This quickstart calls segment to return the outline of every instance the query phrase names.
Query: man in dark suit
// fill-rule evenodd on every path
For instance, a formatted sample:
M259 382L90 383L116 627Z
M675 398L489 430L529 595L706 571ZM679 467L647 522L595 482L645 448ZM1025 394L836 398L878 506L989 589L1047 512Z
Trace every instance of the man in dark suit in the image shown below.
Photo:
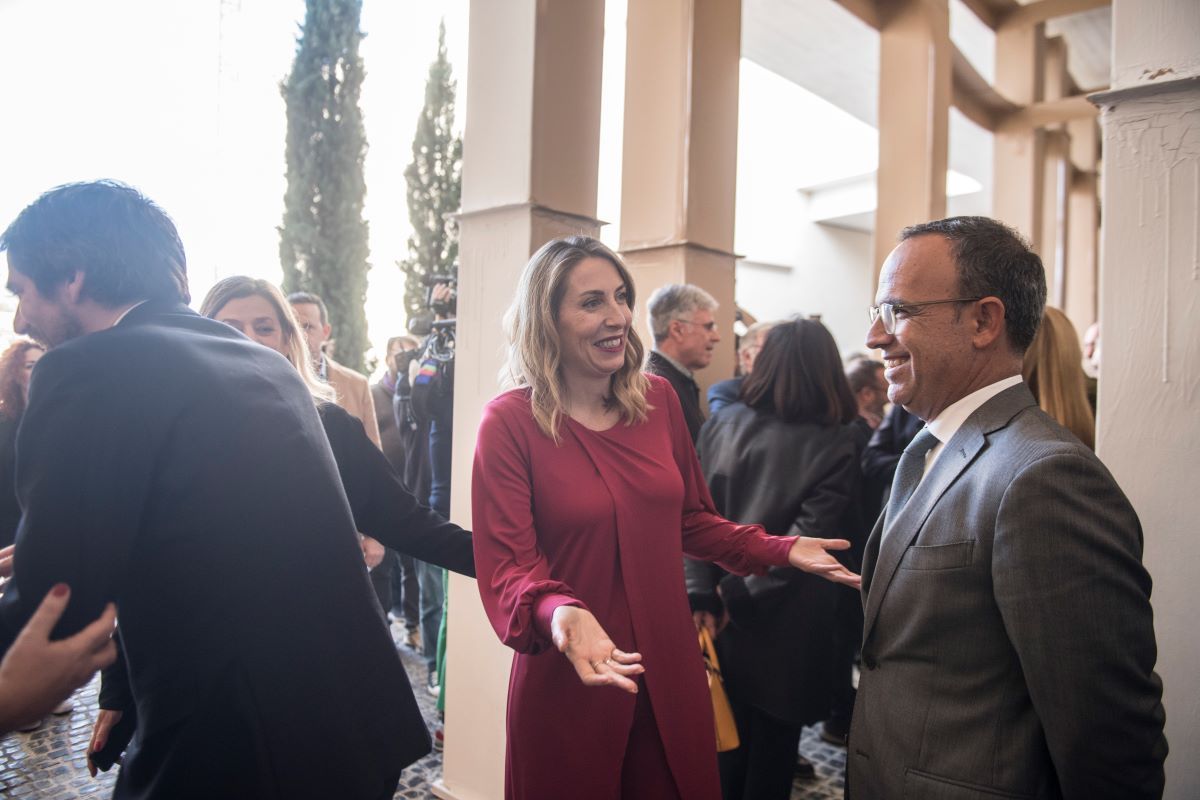
M49 587L66 582L73 594L54 636L74 634L115 600L138 726L116 785L117 798L391 798L402 767L429 750L428 733L410 724L417 709L369 584L346 499L312 399L294 368L276 353L189 309L184 251L173 223L158 207L128 186L107 181L54 188L25 209L0 238L9 266L8 288L19 298L16 326L51 346L35 373L18 442L17 484L23 515L16 541L14 585L0 601L0 652L5 651Z
M899 461L890 499L867 544L862 576L865 616L861 678L849 742L849 786L851 798L1159 798L1163 790L1165 743L1148 575L1141 564L1142 534L1137 516L1111 475L1093 453L1040 409L1021 379L1022 359L1042 316L1047 286L1041 261L1009 228L984 217L957 217L908 228L883 266L867 345L883 351L890 399L927 422Z
M654 290L647 303L649 322L654 342L645 367L646 372L665 378L671 384L679 398L687 426L694 443L705 418L700 403L699 387L693 373L708 366L720 337L713 314L718 305L711 295L699 287L689 284L670 284Z

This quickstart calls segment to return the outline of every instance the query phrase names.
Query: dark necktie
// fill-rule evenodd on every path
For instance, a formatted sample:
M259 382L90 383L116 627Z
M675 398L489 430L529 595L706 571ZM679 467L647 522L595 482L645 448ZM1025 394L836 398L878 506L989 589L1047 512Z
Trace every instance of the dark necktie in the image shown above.
M883 534L886 539L891 525L918 486L924 473L926 455L939 441L926 427L921 429L904 451L899 461L893 481L891 493L887 504Z

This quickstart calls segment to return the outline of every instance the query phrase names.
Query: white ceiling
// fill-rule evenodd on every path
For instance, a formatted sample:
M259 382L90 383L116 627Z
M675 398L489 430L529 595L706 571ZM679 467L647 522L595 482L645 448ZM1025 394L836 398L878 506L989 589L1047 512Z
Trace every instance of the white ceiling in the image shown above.
M743 0L742 52L743 56L802 86L872 126L876 125L878 98L879 34L833 0ZM1046 24L1047 36L1064 36L1068 46L1068 68L1077 85L1086 92L1108 86L1111 61L1111 7L1106 7L1053 20Z

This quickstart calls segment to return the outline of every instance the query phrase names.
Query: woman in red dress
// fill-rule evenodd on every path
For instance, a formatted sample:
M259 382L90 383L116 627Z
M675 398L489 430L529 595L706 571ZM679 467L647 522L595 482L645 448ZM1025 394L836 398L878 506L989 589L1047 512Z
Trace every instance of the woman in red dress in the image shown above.
M619 257L594 238L572 237L546 243L525 266L508 319L509 373L517 388L496 397L485 409L477 443L472 490L477 574L484 607L501 640L516 651L510 681L507 727L506 798L719 800L712 708L683 582L682 555L717 562L734 574L760 573L771 566L791 565L855 587L859 580L826 551L849 547L848 541L769 536L758 526L733 524L715 514L675 393L667 382L641 373L643 348L632 326L635 287Z

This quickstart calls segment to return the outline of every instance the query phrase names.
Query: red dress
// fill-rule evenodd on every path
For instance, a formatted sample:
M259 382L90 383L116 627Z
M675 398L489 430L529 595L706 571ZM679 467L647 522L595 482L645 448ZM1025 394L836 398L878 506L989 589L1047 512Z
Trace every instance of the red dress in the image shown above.
M479 590L487 615L502 641L516 651L510 681L507 722L506 798L608 800L620 797L622 766L635 709L635 697L610 687L586 688L550 639L549 624L554 609L563 604L582 605L592 612L620 650L641 652L645 669L638 688L648 695L671 774L681 797L691 800L720 799L711 704L683 580L682 554L717 562L732 573L745 574L785 563L793 538L766 535L760 527L730 523L716 514L673 388L664 380L650 375L649 420L596 433L565 417L559 446L539 430L531 414L528 389L509 390L486 406L477 441L472 488L474 541Z

